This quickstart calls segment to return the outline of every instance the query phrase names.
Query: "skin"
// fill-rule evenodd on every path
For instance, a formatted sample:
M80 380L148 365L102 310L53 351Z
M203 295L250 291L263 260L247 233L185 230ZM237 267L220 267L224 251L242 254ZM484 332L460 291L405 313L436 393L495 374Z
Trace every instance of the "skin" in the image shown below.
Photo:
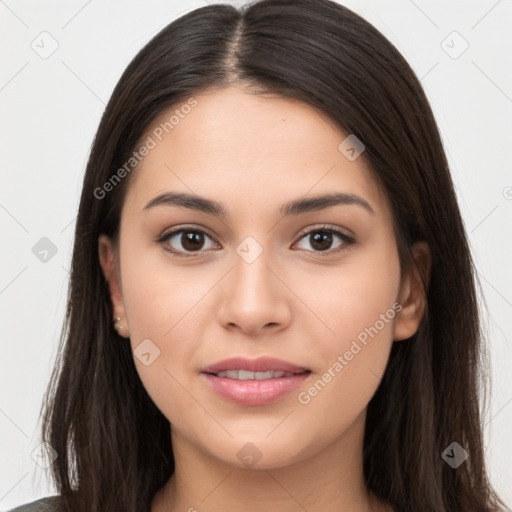
M417 271L401 275L390 207L381 189L371 176L362 158L350 162L337 148L346 136L328 117L306 104L289 99L257 96L233 87L196 94L198 105L169 132L134 170L122 210L119 247L103 234L99 240L99 259L110 288L113 310L123 327L119 332L134 349L146 338L159 348L161 354L148 366L133 358L147 393L170 422L176 472L153 499L151 512L198 510L216 511L389 511L393 509L367 492L363 479L362 452L366 409L384 373L393 341L410 338L417 330L425 309L425 294ZM237 355L255 358L263 355L280 358L311 369L311 375L301 388L268 405L247 406L230 403L208 388L199 372L206 365ZM300 404L296 396L318 380L365 328L370 327L397 302L402 308L308 404ZM357 194L373 207L374 216L358 205L341 205L280 220L277 209L287 201L335 191ZM166 205L143 209L152 198L167 191L189 192L222 202L230 212L228 218ZM306 233L326 223L356 238L356 244L329 256L322 255L344 245L336 235L323 253ZM188 258L173 255L165 247L187 253L181 234L159 243L159 235L181 226L207 231L203 245ZM263 253L249 265L235 250L248 235L261 245ZM262 455L256 464L249 468L236 454L250 441ZM412 248L419 266L428 274L430 262L428 247L423 241ZM175 106L155 121L154 127L169 116Z

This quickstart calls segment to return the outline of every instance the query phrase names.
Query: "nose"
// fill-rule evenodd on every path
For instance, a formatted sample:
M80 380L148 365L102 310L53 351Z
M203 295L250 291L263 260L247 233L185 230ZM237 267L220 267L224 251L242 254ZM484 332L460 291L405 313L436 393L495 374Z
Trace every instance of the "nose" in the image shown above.
M254 261L239 255L235 255L232 269L225 277L219 289L217 316L218 322L225 328L231 330L239 330L251 337L273 333L286 328L291 318L291 302L293 294L285 284L287 280L283 270L278 264L276 260L270 257L270 251L264 250Z

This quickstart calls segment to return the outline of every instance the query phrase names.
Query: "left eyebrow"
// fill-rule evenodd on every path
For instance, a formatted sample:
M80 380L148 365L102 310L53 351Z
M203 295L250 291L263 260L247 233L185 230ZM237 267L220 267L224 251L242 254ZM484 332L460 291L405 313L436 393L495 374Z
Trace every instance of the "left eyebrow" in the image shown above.
M375 215L375 211L367 201L361 197L350 193L333 193L331 194L321 195L293 200L282 205L279 211L280 217L294 216L309 212L322 210L339 205L353 205L360 206L373 216ZM178 207L190 209L217 216L222 219L228 218L228 210L223 204L211 199L206 198L192 194L180 192L168 192L159 195L148 202L143 209L146 210L161 205Z

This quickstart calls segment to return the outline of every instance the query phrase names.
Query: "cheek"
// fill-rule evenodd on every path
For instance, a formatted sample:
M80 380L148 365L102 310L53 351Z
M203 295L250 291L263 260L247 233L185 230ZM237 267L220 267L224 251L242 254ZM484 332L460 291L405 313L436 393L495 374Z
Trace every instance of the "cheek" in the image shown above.
M384 340L392 338L393 323L396 312L393 307L398 295L400 272L397 252L384 245L363 251L348 258L338 266L318 271L302 279L302 286L294 288L312 314L310 324L317 332L310 338L316 340L317 347L322 346L325 353L331 357L334 352L348 350L352 340L359 338L364 343L365 335L369 337L371 332L374 337ZM375 326L378 332L373 331Z
M206 293L208 284L212 279L200 279L192 272L168 264L158 251L137 248L127 237L121 262L123 294L130 331L130 341L137 371L148 393L168 419L171 400L175 408L190 406L187 397L179 383L184 381L185 370L193 355L198 350L200 324L198 316L201 311L201 297ZM141 355L150 353L145 358Z
M376 390L386 367L393 341L393 327L397 311L400 307L396 301L400 276L398 256L396 252L383 246L380 251L369 251L359 257L357 263L341 266L320 279L315 279L315 293L305 287L303 293L308 294L310 309L316 313L315 332L310 332L309 338L314 341L310 349L320 355L324 366L319 371L319 378L299 402L311 408L312 415L321 414L322 407L332 409L332 415L326 420L334 425L347 420L347 412L350 418L364 409Z
M189 323L202 296L206 293L208 284L212 279L207 270L195 270L191 267L181 266L171 260L171 256L158 247L134 243L139 237L127 230L122 250L124 251L121 261L121 270L124 299L131 332L135 338L153 338L164 345L171 343L185 323Z

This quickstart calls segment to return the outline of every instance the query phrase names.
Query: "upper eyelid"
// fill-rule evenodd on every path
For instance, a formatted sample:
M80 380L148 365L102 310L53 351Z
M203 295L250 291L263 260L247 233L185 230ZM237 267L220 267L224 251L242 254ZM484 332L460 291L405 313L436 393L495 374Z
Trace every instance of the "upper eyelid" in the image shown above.
M210 233L208 229L202 227L198 227L190 226L184 225L186 226L180 226L176 228L173 228L167 232L164 233L158 237L158 240L166 239L172 235L176 235L178 233L182 231L194 231L201 232L207 235L214 240L216 237Z

